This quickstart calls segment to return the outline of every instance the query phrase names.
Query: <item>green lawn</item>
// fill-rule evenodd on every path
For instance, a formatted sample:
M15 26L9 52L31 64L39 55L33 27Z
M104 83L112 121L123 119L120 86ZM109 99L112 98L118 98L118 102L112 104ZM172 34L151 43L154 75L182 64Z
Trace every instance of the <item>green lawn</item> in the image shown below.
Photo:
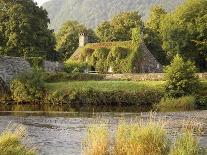
M162 92L164 82L162 81L142 81L138 82L132 81L68 81L66 82L48 83L46 83L46 87L49 91L60 90L66 90L81 89L85 89L92 88L96 90L105 91L111 91L116 90L132 92L135 91L140 91L152 89L161 90Z
M165 91L163 89L164 81L141 81L137 82L133 81L67 81L65 82L47 83L45 84L47 89L47 90L51 91L60 90L66 90L83 89L94 88L92 89L103 91L111 91L116 90L132 92L136 91L153 90ZM202 81L202 87L203 87L200 91L201 94L207 94L207 79L206 81Z

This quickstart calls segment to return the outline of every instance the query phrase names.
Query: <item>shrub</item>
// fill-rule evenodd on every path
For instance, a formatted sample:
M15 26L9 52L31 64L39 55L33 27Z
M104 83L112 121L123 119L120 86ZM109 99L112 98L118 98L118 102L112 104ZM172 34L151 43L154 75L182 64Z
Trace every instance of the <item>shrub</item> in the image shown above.
M203 108L207 107L207 96L198 96L196 99L196 105L201 108L202 106Z
M34 70L36 69L32 70L22 73L15 77L15 79L11 82L10 86L11 90L12 99L17 102L37 102L41 101L44 95L44 87L43 78L43 74L41 70Z
M65 63L64 66L64 71L67 73L82 73L90 66L86 63L82 63L74 62L67 62L69 63Z
M150 91L138 92L134 92L114 91L106 91L108 92L89 89L82 89L84 90L80 90L62 91L63 90L52 92L48 92L48 94L45 99L46 104L47 103L54 104L60 103L59 104L79 105L83 106L94 105L99 106L97 105L116 106L128 106L132 105L137 106L152 106L155 102L159 102L161 98L164 95L160 92Z
M10 130L4 131L0 136L0 149L1 155L36 155L36 151L33 149L26 148L26 147L22 145L22 141L25 135L25 128L22 126L18 126L13 132Z
M170 154L168 155L204 155L205 152L204 151L200 149L199 144L197 138L194 137L191 132L187 132L185 133L176 139L176 141L174 145L171 150Z
M108 129L107 127L103 125L97 126L93 125L95 126L91 126L88 130L85 140L83 144L84 144L84 151L83 149L84 155L107 155L109 150L108 151L109 145L109 136Z
M175 98L162 98L158 105L155 105L161 110L176 110L180 109L185 110L191 110L195 108L195 104L196 100L195 97L191 96L183 96L185 97Z
M176 55L170 65L165 68L165 75L166 83L165 87L166 91L166 95L172 97L178 97L195 94L198 89L200 84L198 78L195 74L196 72L196 68L194 64L192 62L188 61L184 61L184 60L181 56L177 55Z
M59 72L55 73L46 73L44 76L44 81L47 82L52 82L67 81L82 81L95 80L100 81L98 80L103 80L105 79L105 75L99 74L91 74L75 73L70 73L70 74L63 72Z
M29 57L25 59L30 63L30 65L34 68L41 68L43 65L43 59L45 58L41 57Z

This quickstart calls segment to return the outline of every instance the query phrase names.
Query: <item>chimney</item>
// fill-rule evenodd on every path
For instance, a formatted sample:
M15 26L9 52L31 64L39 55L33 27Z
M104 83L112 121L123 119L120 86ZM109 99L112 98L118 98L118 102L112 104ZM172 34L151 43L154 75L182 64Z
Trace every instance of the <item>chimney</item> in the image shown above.
M88 36L84 33L80 33L79 36L79 47L84 47L88 42Z

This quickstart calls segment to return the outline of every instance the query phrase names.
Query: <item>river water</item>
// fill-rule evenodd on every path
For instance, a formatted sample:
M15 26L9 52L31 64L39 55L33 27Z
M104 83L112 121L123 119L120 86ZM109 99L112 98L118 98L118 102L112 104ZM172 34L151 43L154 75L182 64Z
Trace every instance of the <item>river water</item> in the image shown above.
M168 123L167 129L171 135L172 132L179 130L180 124L183 120L192 120L203 123L206 130L207 126L207 111L180 112L156 113L152 114L147 112L143 113L113 112L64 112L59 112L23 111L16 111L16 112L5 111L0 113L0 133L10 124L22 124L26 127L28 132L27 141L28 145L35 146L38 150L38 154L43 155L80 155L81 153L82 142L87 131L87 127L94 123L107 122L112 129L117 125L119 121L123 119L127 122L131 121L132 122L138 119L147 119L151 114L156 119L168 120L169 124ZM200 137L200 141L203 147L207 148L207 134L205 133Z

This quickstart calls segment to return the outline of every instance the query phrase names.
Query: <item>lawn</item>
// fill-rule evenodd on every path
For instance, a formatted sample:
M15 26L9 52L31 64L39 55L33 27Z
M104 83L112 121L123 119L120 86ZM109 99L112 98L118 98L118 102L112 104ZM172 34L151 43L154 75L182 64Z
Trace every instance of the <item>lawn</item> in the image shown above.
M155 90L163 91L163 86L164 82L162 81L142 81L138 82L132 81L68 81L66 82L48 83L45 84L47 89L47 90L51 91L58 90L66 90L83 89L87 89L91 88L96 90L105 91L110 91L117 90L131 92L137 91L152 90L152 89Z
M131 81L68 81L64 82L48 83L45 84L47 90L52 91L59 90L57 91L66 90L83 89L87 89L91 88L96 90L105 91L110 91L117 90L131 92L149 90L153 90L164 91L163 84L164 86L164 81L137 81L139 82ZM207 79L206 81L202 81L202 87L203 87L200 91L201 94L207 94Z

